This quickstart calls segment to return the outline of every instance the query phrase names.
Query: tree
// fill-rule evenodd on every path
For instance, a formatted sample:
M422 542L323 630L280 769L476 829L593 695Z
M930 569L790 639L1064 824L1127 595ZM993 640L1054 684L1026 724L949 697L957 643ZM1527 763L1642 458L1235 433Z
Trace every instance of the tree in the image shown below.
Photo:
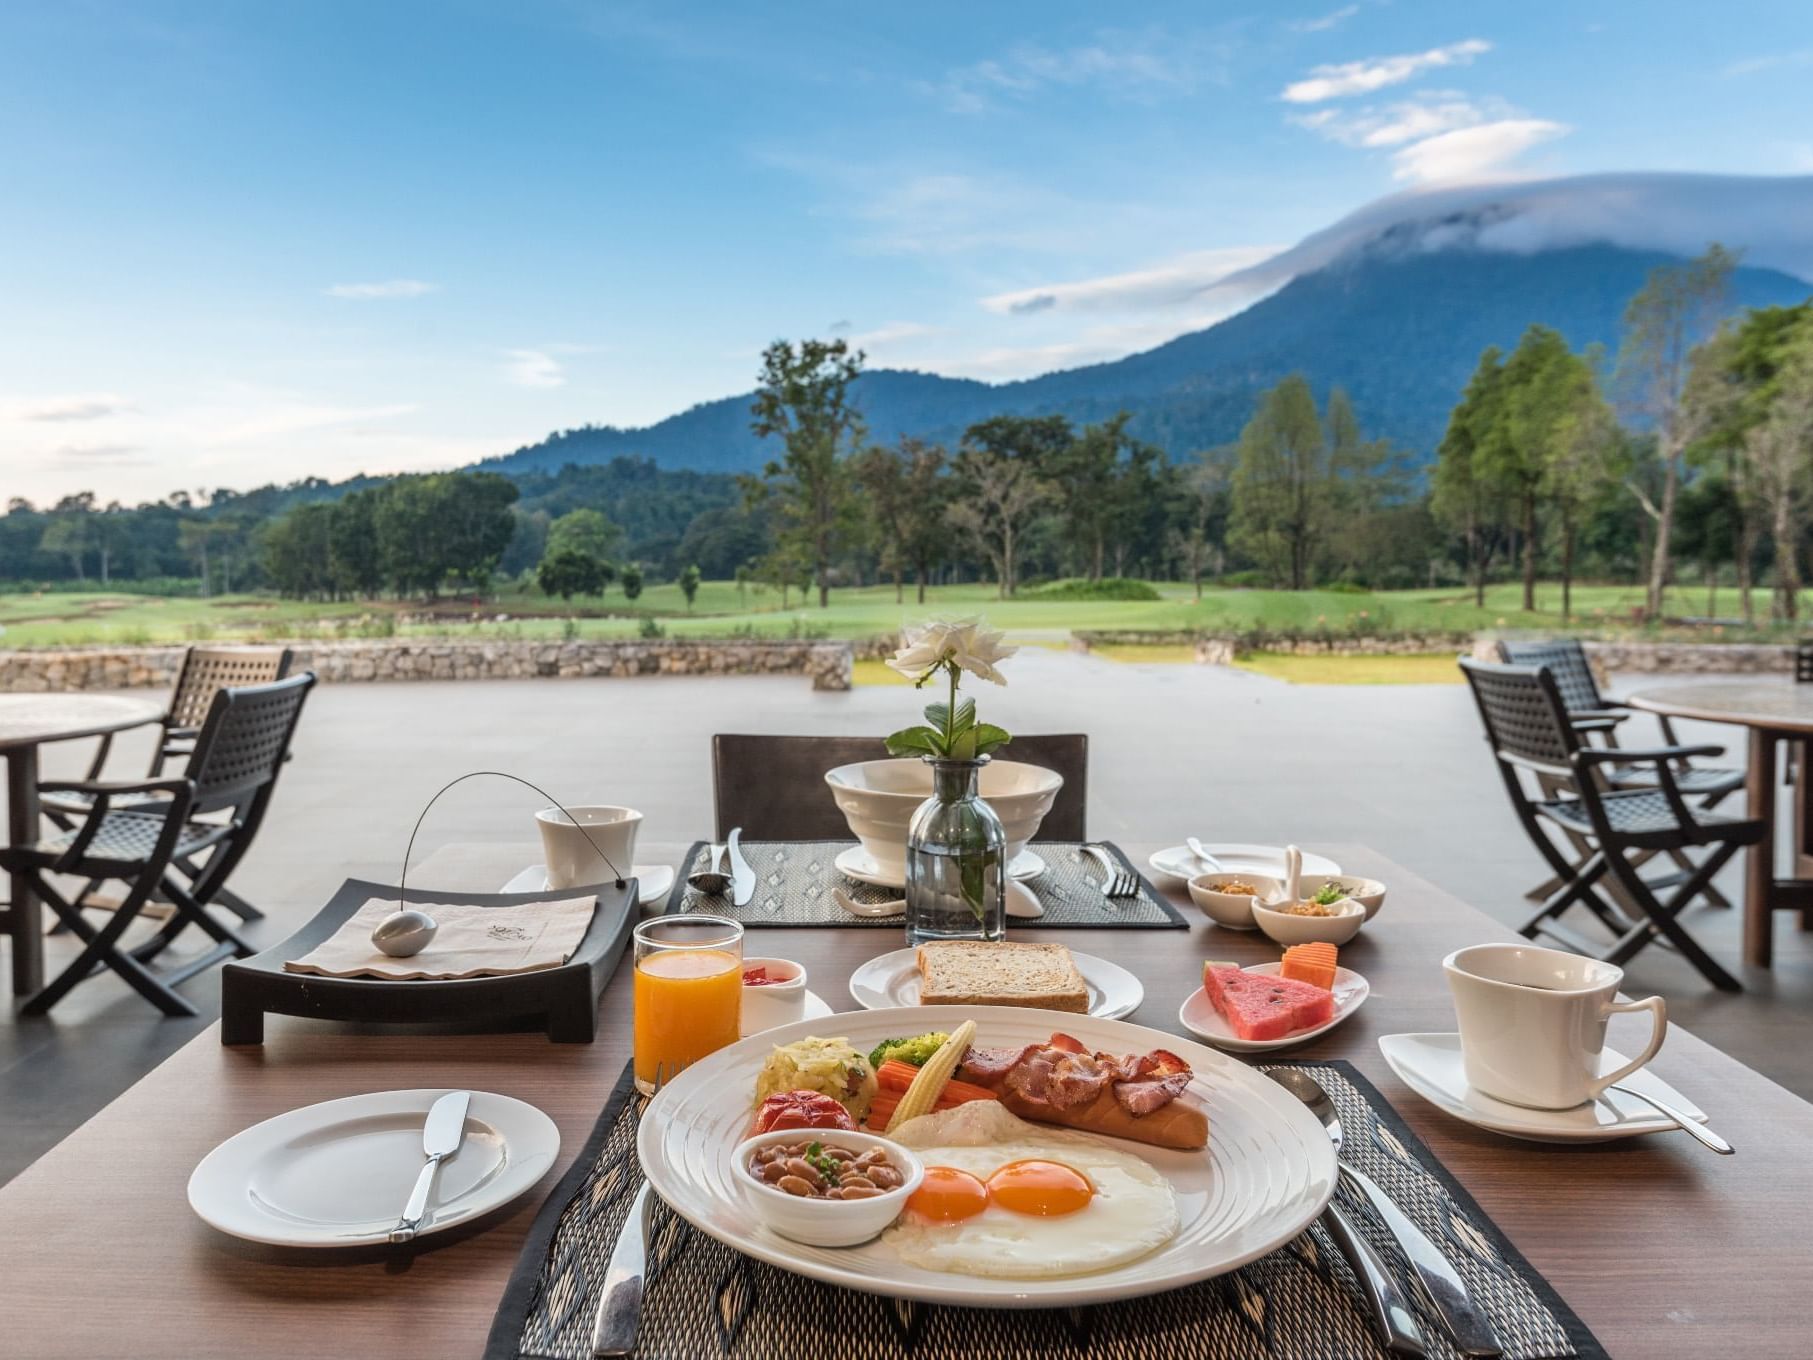
M642 593L644 582L643 572L639 564L632 562L624 565L621 570L620 577L622 587L627 600L633 603Z
M695 598L701 582L700 568L695 564L691 564L682 570L678 577L678 585L685 598L688 610L692 610Z
M1553 376L1554 425L1550 428L1541 491L1558 520L1561 545L1562 622L1571 619L1571 588L1580 529L1609 498L1621 479L1628 460L1625 437L1601 391L1597 375L1603 358L1595 346L1584 356L1569 355Z
M1439 521L1464 537L1466 566L1478 606L1483 608L1487 573L1496 546L1500 521L1497 498L1486 472L1485 447L1498 436L1503 389L1501 353L1495 346L1485 349L1459 403L1454 410L1441 443L1432 477L1432 508Z
M779 437L783 444L783 456L766 464L763 483L749 485L750 499L772 501L777 507L781 538L809 561L817 577L820 608L828 608L831 563L849 539L856 522L846 454L862 443L864 427L848 390L861 371L864 356L840 341L773 342L764 353L761 380L752 409L752 431L759 437Z
M916 578L918 602L923 605L931 563L944 548L949 486L943 470L948 456L942 447L907 436L893 449L877 446L865 450L856 463L856 478L877 528L883 537L882 556L895 578L897 601L903 600L903 571L910 567Z
M1517 508L1517 526L1521 542L1523 586L1522 609L1534 612L1538 548L1538 507L1544 488L1551 485L1550 470L1553 454L1576 392L1578 361L1559 332L1543 325L1530 325L1500 371L1501 398L1494 408L1500 419L1480 448L1481 470L1488 484Z
M1810 478L1809 454L1813 452L1813 325L1803 325L1785 346L1767 400L1766 414L1749 432L1745 446L1761 497L1770 506L1775 555L1771 616L1777 622L1796 622L1801 581L1800 556L1806 524Z
M1329 450L1309 386L1302 374L1292 374L1261 395L1255 414L1243 429L1232 484L1233 507L1231 539L1238 548L1259 563L1273 581L1298 591L1313 583L1317 560L1333 521L1334 492Z
M384 568L377 527L377 510L383 492L370 489L352 493L335 503L329 524L328 571L337 592L369 598L379 594L384 580Z
M1216 507L1217 492L1227 478L1226 462L1214 461L1216 451L1204 451L1194 467L1178 470L1178 482L1181 493L1180 523L1171 530L1170 546L1192 584L1196 601L1201 602L1203 574L1219 551L1209 531Z
M586 554L599 561L608 561L613 555L623 532L596 508L579 508L559 516L549 526L544 556L569 551Z
M57 507L42 533L38 546L41 551L67 557L78 582L86 582L85 558L92 545L91 519L92 512L89 504L74 504L67 496Z
M1031 517L1054 498L1050 485L1042 479L1032 461L971 446L961 450L953 466L957 484L946 512L947 523L967 535L994 565L1001 599L1015 594L1026 527Z
M1692 350L1712 333L1727 304L1729 278L1738 256L1715 243L1696 260L1656 268L1625 310L1625 333L1615 373L1624 402L1637 420L1655 433L1662 476L1660 498L1652 498L1634 482L1630 486L1656 527L1646 590L1646 608L1651 618L1662 615L1670 554L1670 537L1681 474L1682 453L1696 436L1686 419L1689 409L1684 401Z
M557 595L569 603L574 595L598 595L605 589L606 579L601 560L589 553L569 548L562 548L548 552L536 569L537 583L544 594Z

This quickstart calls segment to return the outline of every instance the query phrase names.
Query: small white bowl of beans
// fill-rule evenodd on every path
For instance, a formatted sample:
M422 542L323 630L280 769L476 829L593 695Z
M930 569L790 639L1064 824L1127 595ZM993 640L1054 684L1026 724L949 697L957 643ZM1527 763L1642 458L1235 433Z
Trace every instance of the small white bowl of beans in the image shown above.
M880 1136L855 1131L795 1129L758 1134L739 1144L732 1153L732 1174L750 1207L776 1234L807 1245L825 1247L852 1246L873 1238L892 1223L924 1177L924 1166L912 1152Z

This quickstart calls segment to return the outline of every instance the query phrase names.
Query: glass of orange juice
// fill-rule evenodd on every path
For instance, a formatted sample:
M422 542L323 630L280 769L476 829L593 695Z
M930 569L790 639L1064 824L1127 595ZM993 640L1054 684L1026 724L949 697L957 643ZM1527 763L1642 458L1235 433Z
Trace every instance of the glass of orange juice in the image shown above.
M738 1040L741 1006L743 926L730 919L708 915L662 916L639 923L634 931L634 1066L636 1087L645 1094L652 1094L661 1080L671 1079L681 1068Z

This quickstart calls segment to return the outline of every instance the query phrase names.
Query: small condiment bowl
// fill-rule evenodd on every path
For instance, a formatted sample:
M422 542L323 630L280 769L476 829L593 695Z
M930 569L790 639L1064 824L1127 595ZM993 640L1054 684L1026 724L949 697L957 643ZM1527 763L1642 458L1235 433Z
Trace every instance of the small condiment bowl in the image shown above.
M1384 900L1386 892L1385 885L1379 881L1357 875L1339 874L1314 875L1305 873L1301 879L1301 890L1306 895L1312 895L1326 885L1333 884L1341 888L1345 895L1361 903L1369 921L1376 915Z
M1253 886L1259 896L1275 896L1282 893L1284 884L1277 878L1252 874L1218 871L1194 876L1187 881L1191 898L1215 924L1234 930L1252 930L1258 928L1252 910L1254 895L1214 892L1214 885L1237 881Z
M757 985L746 983L742 985L740 1034L746 1036L805 1019L807 976L804 966L794 961L780 958L746 957L741 961L744 974L757 967L785 980Z
M1325 942L1338 946L1348 943L1360 930L1368 917L1363 905L1349 897L1330 905L1340 911L1340 915L1324 916L1295 915L1279 909L1284 904L1280 897L1271 903L1255 900L1252 905L1252 915L1260 930L1276 943L1285 947L1312 942Z
M925 1167L913 1152L881 1136L852 1130L773 1130L744 1140L732 1152L732 1177L752 1212L775 1234L806 1245L822 1247L851 1247L874 1238L898 1217L906 1201L924 1179ZM833 1200L801 1197L771 1187L748 1169L752 1153L770 1144L817 1141L828 1147L845 1147L859 1154L875 1147L885 1149L891 1162L905 1176L901 1186L877 1196L853 1200Z

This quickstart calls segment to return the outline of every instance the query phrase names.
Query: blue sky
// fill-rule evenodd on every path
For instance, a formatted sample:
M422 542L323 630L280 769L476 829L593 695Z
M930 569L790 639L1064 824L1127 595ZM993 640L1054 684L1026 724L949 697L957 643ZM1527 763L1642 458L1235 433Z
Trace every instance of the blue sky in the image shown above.
M630 5L551 2L177 3L14 0L0 9L0 495L47 499L84 486L129 501L174 490L459 464L585 421L638 424L749 386L762 345L776 336L847 334L880 363L995 379L1117 356L1216 319L1178 289L1252 263L1382 195L1455 180L1643 169L1778 175L1813 173L1813 10L1801 3L1312 3L1297 5Z

